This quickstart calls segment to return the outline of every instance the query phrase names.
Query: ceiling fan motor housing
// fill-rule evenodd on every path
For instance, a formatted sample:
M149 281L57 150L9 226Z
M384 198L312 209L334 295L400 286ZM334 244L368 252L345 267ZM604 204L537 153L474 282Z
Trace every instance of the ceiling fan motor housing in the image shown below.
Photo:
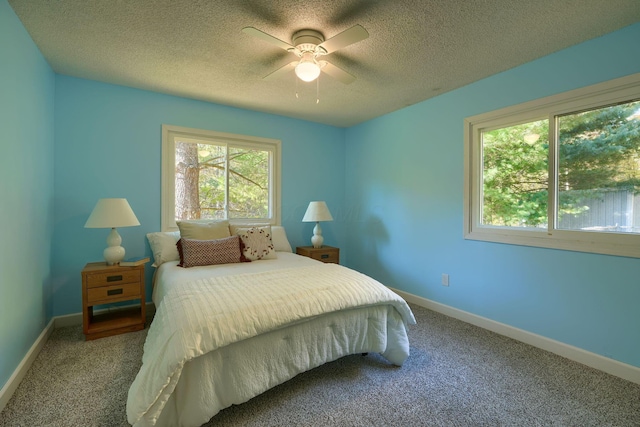
M293 45L301 52L314 52L319 44L324 43L324 36L320 32L313 30L308 30L304 29L306 30L301 30L295 33L292 38Z

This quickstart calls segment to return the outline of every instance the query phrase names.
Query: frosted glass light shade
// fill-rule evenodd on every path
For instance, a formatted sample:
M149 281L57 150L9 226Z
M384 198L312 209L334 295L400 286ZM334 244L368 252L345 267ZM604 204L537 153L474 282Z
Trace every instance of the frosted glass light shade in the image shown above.
M125 250L121 245L122 240L115 227L124 227L141 225L138 220L126 199L122 198L109 198L99 200L85 224L84 228L110 228L112 229L107 239L107 247L103 253L107 265L117 265L125 256Z
M331 214L325 202L323 201L311 201L302 220L304 222L316 222L316 224L313 231L314 233L311 240L313 248L321 248L323 244L323 240L322 231L319 222L322 221L332 221L333 219Z
M295 74L302 80L306 82L310 82L314 80L319 76L321 71L319 64L315 60L311 53L305 52L301 59L295 68Z

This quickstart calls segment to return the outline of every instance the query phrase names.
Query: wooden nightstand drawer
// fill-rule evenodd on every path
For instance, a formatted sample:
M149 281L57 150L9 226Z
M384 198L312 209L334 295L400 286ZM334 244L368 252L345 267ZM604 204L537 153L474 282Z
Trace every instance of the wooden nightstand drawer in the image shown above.
M324 246L320 248L306 247L297 247L296 252L297 254L309 257L313 259L327 263L339 263L339 248L332 247L328 246Z
M133 298L140 298L140 286L139 282L133 283L123 284L90 288L87 291L87 300L88 304L100 304L120 301L123 300L129 300Z
M328 263L338 263L338 253L335 251L317 251L311 253L311 258Z
M110 286L129 283L140 283L140 270L133 270L131 271L123 271L109 272L90 274L87 275L87 287L92 288L106 286Z

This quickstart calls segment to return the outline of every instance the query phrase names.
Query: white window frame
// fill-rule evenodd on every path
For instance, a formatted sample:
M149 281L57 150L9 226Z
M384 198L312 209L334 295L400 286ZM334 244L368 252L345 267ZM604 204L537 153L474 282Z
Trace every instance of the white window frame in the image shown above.
M467 118L464 122L464 238L474 240L614 255L640 258L640 234L609 233L594 231L570 230L560 230L555 228L555 214L557 203L556 187L557 167L558 162L555 135L555 117L561 115L632 100L640 99L640 73L602 83L486 113ZM545 118L549 120L549 224L547 229L508 227L484 225L481 220L483 171L482 166L482 132L539 120Z
M161 180L161 231L173 231L178 230L175 219L175 138L190 140L207 140L217 144L227 144L234 147L252 148L271 152L269 170L269 206L270 218L243 219L237 218L229 219L234 223L262 223L276 225L281 225L281 140L219 132L214 131L168 125L162 124L162 157Z

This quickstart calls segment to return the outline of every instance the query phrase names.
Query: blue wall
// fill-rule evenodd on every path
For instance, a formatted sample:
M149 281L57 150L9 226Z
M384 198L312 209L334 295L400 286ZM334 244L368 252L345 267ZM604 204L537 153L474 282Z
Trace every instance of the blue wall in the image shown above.
M0 161L0 220L5 226L0 253L0 387L4 385L52 316L81 312L80 271L86 262L102 259L107 230L83 229L85 221L99 197L127 197L142 226L120 229L128 255L150 255L145 233L160 229L160 184L161 124L166 124L282 139L282 218L293 246L308 244L313 225L300 222L309 200L326 199L336 220L322 228L326 243L341 247L342 261L399 289L640 367L640 341L638 337L640 289L640 260L471 241L462 239L463 157L463 119L469 116L640 71L637 41L640 37L640 24L574 47L416 105L346 130L287 118L58 75L54 74L5 0L0 0L0 119L3 134ZM440 273L451 274L451 287L440 286ZM322 164L322 173L308 173L311 160Z
M0 249L0 388L4 385L46 325L51 316L50 297L50 252L53 229L53 172L54 124L53 119L54 97L54 74L13 11L5 0L0 0L0 95L0 145L2 152L0 156L0 223L3 227Z
M421 103L370 121L347 130L346 154L347 242L350 266L373 276L390 286L416 295L640 367L640 281L640 259L635 259L463 240L463 121L466 117L627 75L640 72L640 23L611 34L576 46ZM441 273L450 273L450 288L440 285Z
M292 245L309 245L313 224L300 222L310 200L326 200L331 210L338 212L343 209L345 172L344 155L344 130L329 126L123 87L57 75L55 105L55 235L53 246L53 315L81 312L80 272L86 263L101 260L108 230L83 228L85 222L98 199L106 197L126 197L142 226L119 229L128 256L150 255L145 233L160 231L161 125L166 124L278 139L282 141L282 221ZM345 247L344 228L341 221L335 221L323 228L327 244ZM312 160L322 165L322 173L311 173L309 166ZM147 297L151 295L151 267L147 272Z

